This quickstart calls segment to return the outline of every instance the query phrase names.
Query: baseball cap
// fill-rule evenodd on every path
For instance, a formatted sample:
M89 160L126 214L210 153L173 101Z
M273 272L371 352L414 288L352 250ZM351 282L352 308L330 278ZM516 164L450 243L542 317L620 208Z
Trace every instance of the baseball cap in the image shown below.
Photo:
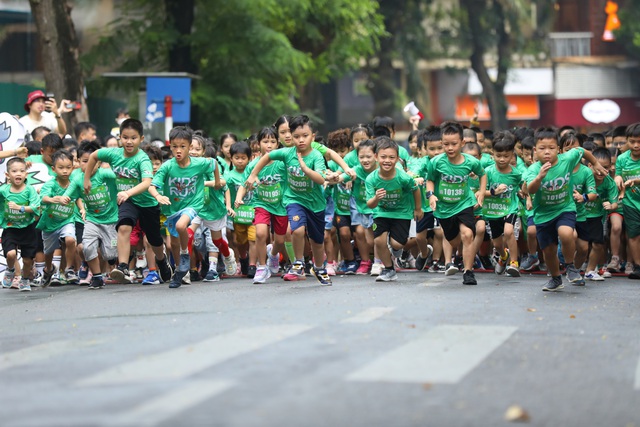
M29 93L27 98L27 102L25 103L24 108L27 113L30 111L29 106L36 100L40 98L46 98L46 96L42 90L37 90Z

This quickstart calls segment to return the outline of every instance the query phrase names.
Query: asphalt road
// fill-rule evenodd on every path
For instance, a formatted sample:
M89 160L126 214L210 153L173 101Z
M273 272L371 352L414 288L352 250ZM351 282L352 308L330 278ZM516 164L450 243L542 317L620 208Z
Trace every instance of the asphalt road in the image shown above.
M200 426L484 426L509 425L504 413L514 405L527 412L530 426L640 426L640 355L639 282L620 277L582 287L566 286L562 293L542 293L545 276L537 275L514 279L487 273L477 274L479 286L461 286L462 276L406 272L394 284L376 283L369 277L337 277L332 287L322 287L312 280L292 284L273 277L267 285L252 285L249 280L236 278L212 284L199 283L172 291L164 286L112 285L94 292L80 287L37 289L27 295L13 290L0 290L0 425L5 426Z

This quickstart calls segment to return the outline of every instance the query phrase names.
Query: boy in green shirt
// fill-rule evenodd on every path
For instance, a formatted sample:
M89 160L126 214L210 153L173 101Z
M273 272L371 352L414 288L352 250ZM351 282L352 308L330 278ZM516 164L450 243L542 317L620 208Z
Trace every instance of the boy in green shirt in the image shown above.
M580 162L583 157L593 164L596 172L606 172L591 153L581 148L576 148L564 154L559 154L558 136L555 130L551 128L539 128L535 134L535 151L538 161L528 168L526 180L529 194L531 193L538 243L544 254L546 264L551 278L543 288L543 291L556 291L563 288L562 279L560 272L557 251L559 238L562 247L562 251L566 265L567 278L573 283L579 282L582 278L578 270L574 265L575 246L574 233L576 218L576 210L571 183L571 174L573 170Z
M118 265L110 272L110 277L117 282L124 283L133 283L128 267L130 253L131 249L130 242L131 231L138 221L155 255L155 259L148 259L147 264L150 271L155 271L157 264L161 279L168 282L172 275L172 270L164 254L164 241L160 231L160 209L157 202L148 192L153 176L153 167L149 158L144 151L140 150L140 145L144 139L142 123L135 119L127 119L120 125L120 136L121 148L104 148L92 153L87 164L87 170L93 170L97 162L101 161L109 164L116 175L116 181L118 212L118 222L116 226L118 233ZM86 194L90 193L92 186L90 175L85 175L83 184Z
M589 241L592 245L585 276L585 279L593 281L601 281L605 279L598 273L597 268L598 263L604 262L605 257L604 234L604 222L608 212L616 210L618 206L618 199L619 193L614 180L610 176L593 171L593 165L590 165L595 181L597 197L595 200L586 202L585 205L587 228L589 232ZM609 169L611 165L611 155L608 149L602 148L596 148L593 153L600 165L606 169Z
M23 262L23 274L18 285L19 291L31 291L30 275L37 247L37 240L35 220L39 213L40 199L35 189L30 185L26 183L27 174L26 163L23 159L15 157L7 161L6 172L7 183L0 187L0 204L4 207L1 219L2 237L2 247L7 264L2 283L2 288L11 288L15 274L15 268L17 257L17 250L20 249Z
M622 203L623 213L628 243L631 250L631 254L628 258L633 260L635 265L633 271L627 276L631 279L640 279L640 122L627 126L626 133L626 146L627 150L616 159L616 172L615 181L621 194L623 193Z
M167 207L165 225L171 236L171 248L177 267L168 288L179 288L182 284L182 280L189 271L190 266L189 241L189 226L198 213L204 207L204 196L205 178L209 172L216 169L216 162L212 159L200 157L190 158L189 151L193 137L193 132L188 128L181 125L172 129L169 134L170 146L174 158L162 164L156 173L149 188L149 194L160 204ZM216 182L219 182L219 175L215 173ZM162 195L157 191L162 188Z
M492 147L495 164L486 168L487 184L483 206L483 214L489 223L489 233L495 249L497 252L495 268L495 274L501 274L506 271L509 276L520 277L518 261L518 246L514 232L514 228L518 220L519 202L517 193L521 189L523 182L521 172L511 164L513 159L515 140L512 134L506 130L498 133L494 138ZM510 257L511 261L507 267L506 263ZM504 250L506 245L508 251Z
M322 285L331 285L332 283L325 267L324 234L326 200L323 194L326 167L324 159L320 153L311 147L315 137L315 132L313 124L307 116L301 115L292 119L289 125L295 147L279 149L271 152L260 159L246 181L247 190L251 190L257 181L260 171L272 160L278 160L284 163L287 169L287 185L283 199L287 212L292 232L292 237L295 260L289 272L283 276L285 281L305 280L304 259L305 234L308 234L313 254L314 265L312 272Z
M103 258L113 267L117 259L117 233L115 227L118 217L118 208L115 202L117 195L115 180L116 176L111 169L101 168L97 163L93 170L87 170L87 165L91 154L101 148L97 142L84 141L79 147L77 153L80 164L79 173L72 173L69 186L64 193L60 203L66 205L73 200L82 199L85 204L85 223L83 235L83 253L92 275L88 289L99 289L104 287L103 273L98 253L99 248ZM88 194L84 193L83 183L85 174L91 175L92 189Z
M486 189L486 176L479 160L468 154L462 152L463 128L458 122L443 122L441 126L444 153L437 156L429 163L427 187L427 196L435 217L439 219L446 239L453 248L463 245L463 262L464 266L463 285L477 285L473 269L475 254L474 240L476 229L474 207L483 205L484 195L484 190L478 192L474 195L469 186L469 180L472 173L479 177L479 189ZM459 270L450 261L446 268L454 274Z
M420 191L412 177L402 170L396 167L399 160L399 154L398 145L388 137L378 137L376 141L376 157L379 167L366 177L366 188L367 206L373 210L374 227L374 243L377 255L385 267L375 281L397 281L397 274L395 270L390 250L394 251L398 257L407 241L412 218L418 221L423 217Z
M55 249L61 248L61 241L65 242L65 256L67 263L64 277L68 284L78 284L78 278L74 270L73 263L75 259L76 247L76 234L74 216L75 204L67 205L63 203L63 196L70 183L69 178L73 170L73 156L65 150L60 150L52 155L52 170L56 175L55 179L50 180L42 186L40 193L42 212L37 226L42 232L45 260L45 267L42 286L46 287L51 283L53 275L56 272L52 264Z

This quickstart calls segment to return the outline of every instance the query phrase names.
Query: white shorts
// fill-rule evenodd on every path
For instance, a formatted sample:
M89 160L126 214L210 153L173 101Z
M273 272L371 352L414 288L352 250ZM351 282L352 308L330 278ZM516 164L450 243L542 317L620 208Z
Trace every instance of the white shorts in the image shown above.
M98 256L98 249L100 249L105 260L113 260L117 258L117 239L118 235L115 227L116 223L110 224L98 224L90 222L86 222L83 237L83 252L86 260L90 261L94 259Z
M228 222L227 215L217 220L205 220L197 216L192 220L192 224L206 228L207 228L211 231L224 231L228 226Z

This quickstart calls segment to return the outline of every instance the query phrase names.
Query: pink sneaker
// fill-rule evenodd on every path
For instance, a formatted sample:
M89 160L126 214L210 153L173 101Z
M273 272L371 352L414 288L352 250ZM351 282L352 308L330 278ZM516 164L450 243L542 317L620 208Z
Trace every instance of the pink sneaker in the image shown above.
M330 276L334 276L336 275L336 271L337 265L335 261L333 262L327 262L326 267L327 274Z
M364 261L366 260L362 260L358 269L356 270L355 274L358 275L368 275L370 272L372 264L371 260Z

